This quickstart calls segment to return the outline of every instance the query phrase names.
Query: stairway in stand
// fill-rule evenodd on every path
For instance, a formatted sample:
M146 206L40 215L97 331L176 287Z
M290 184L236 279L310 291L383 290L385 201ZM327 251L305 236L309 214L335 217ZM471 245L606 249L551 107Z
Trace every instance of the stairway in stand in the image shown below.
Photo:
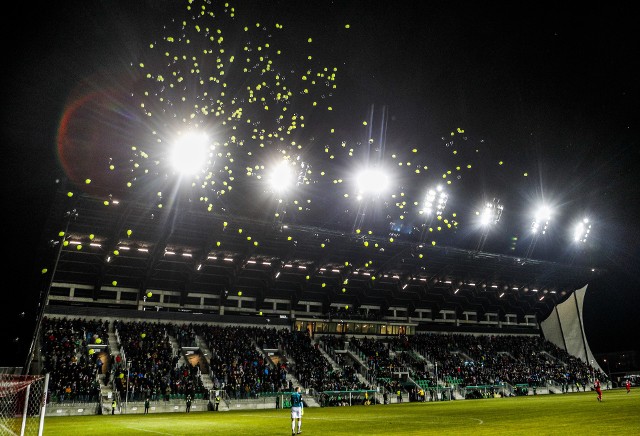
M118 341L117 337L114 331L110 330L108 334L109 347L111 352L112 357L115 361L115 357L120 354L120 345Z
M98 377L100 384L100 401L103 414L109 414L111 409L111 403L113 399L114 392L113 391L113 374L112 369L115 364L117 357L121 355L119 342L117 336L113 330L113 325L111 325L108 334L108 342L110 353L110 365L105 365L103 368L103 373L98 375ZM107 371L111 374L111 378L107 379Z
M208 348L206 344L200 337L196 335L195 338L196 346L198 346L204 358L207 367L209 367L210 361L211 352ZM201 377L203 384L208 391L215 390L214 382L212 381L210 372L207 369L206 371L201 369Z
M311 339L311 343L314 347L317 346L317 348L326 360L331 364L333 369L342 371L342 367L336 363L334 359L325 351L322 345L317 343L314 339Z
M168 335L169 341L171 345L174 354L176 354L177 353L179 357L178 362L178 366L183 366L181 365L186 364L186 360L183 352L175 337L171 335Z

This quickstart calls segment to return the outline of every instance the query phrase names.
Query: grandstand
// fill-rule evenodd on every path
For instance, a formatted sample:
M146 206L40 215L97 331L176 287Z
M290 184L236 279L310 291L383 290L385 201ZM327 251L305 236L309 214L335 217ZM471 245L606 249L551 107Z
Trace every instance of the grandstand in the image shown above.
M102 199L86 193L68 197L69 186L60 186L46 233L60 235L50 243L50 269L43 276L43 308L27 367L32 374L50 373L48 414L109 414L115 398L118 413L142 413L145 397L152 400L151 412L182 412L187 394L194 399L192 410L210 410L220 394L220 409L287 407L288 393L295 384L304 386L310 407L361 404L366 394L371 403L433 401L570 392L589 389L595 377L606 380L606 375L592 362L586 342L583 353L576 353L544 338L542 321L558 316L557 308L568 301L572 306L590 279L600 273L590 268L420 243L409 235L399 235L393 245L381 238L365 238L379 249L369 250L357 233L304 225L281 225L242 216L233 218L202 212L186 203L162 213L126 198L105 210ZM247 243L253 236L260 244Z

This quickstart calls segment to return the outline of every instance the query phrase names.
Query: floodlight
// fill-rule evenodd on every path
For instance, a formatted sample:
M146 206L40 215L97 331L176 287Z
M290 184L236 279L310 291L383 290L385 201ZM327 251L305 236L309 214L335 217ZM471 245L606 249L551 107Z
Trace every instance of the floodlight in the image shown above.
M551 217L551 210L547 205L543 205L534 213L534 217L532 222L531 229L533 233L538 233L545 234Z
M491 202L487 202L480 216L480 221L483 226L487 226L491 224L497 224L500 220L503 209L503 205L499 204L499 199L495 199Z
M440 216L444 211L448 198L448 196L441 185L439 185L434 189L430 189L428 190L424 200L424 206L420 213L430 215L434 210L435 212L436 216Z
M203 169L203 163L207 161L209 144L209 139L207 135L203 133L190 132L181 136L175 141L170 155L172 164L177 171L181 174L195 174Z
M546 234L551 216L552 212L550 208L546 205L542 205L535 211L533 220L530 228L533 235L532 239L525 255L525 259L529 258L532 254L538 239L541 234L543 235Z
M280 193L284 192L290 188L295 184L297 176L291 164L287 161L281 161L273 167L268 176L267 180L272 191Z
M430 188L425 195L422 209L418 212L426 216L426 220L420 238L421 243L425 242L427 235L427 231L435 217L440 217L444 212L448 198L448 194L444 191L443 186L439 185L434 188Z
M485 206L480 218L480 221L482 225L487 225L491 223L493 216L493 212L490 204L489 206Z
M573 233L573 238L575 242L580 242L585 243L590 233L591 228L591 224L589 224L588 218L584 218L582 221L575 225Z
M389 183L389 178L380 168L371 168L363 171L356 177L356 181L358 193L362 195L373 194L377 195L383 192L387 187Z

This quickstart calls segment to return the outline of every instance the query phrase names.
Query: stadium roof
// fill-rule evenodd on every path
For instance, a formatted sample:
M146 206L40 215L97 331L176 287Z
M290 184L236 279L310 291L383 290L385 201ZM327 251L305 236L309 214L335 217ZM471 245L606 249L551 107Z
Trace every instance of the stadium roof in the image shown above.
M588 267L517 257L471 249L425 243L416 235L397 234L376 236L355 231L259 219L245 214L229 215L203 210L201 206L185 199L162 208L132 199L108 202L104 197L80 192L71 185L60 184L56 193L45 234L49 240L47 253L48 271L44 276L47 282L91 285L97 294L101 288L114 286L138 289L140 299L150 290L167 290L214 295L241 291L245 297L255 297L259 306L265 298L320 302L327 307L333 304L358 306L371 305L382 307L403 306L412 309L430 309L435 313L441 309L528 314L534 313L543 319L560 302L601 272Z

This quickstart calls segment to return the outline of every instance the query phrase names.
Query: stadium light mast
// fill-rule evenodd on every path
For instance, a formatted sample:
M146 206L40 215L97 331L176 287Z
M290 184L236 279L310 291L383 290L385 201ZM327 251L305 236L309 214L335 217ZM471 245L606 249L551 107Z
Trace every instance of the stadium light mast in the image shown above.
M352 231L353 232L362 227L364 222L369 205L385 191L388 185L389 181L388 175L381 168L373 167L365 170L358 174L356 178L357 192L357 199L359 203L357 214Z
M207 162L209 158L210 152L209 138L207 134L191 131L183 134L179 134L174 140L170 154L170 161L175 171L182 175L193 175L203 170L203 162Z
M583 218L583 220L576 224L573 231L573 241L580 243L586 243L591 231L591 225L588 218Z
M274 226L281 228L286 214L287 202L286 196L294 187L304 182L305 173L308 168L308 164L300 161L299 168L297 163L293 163L289 160L282 160L274 165L274 166L267 176L268 188L274 195L277 203L274 215Z
M78 216L77 210L75 208L65 213L66 223L64 231L59 234L60 240L56 241L54 240L50 241L51 246L57 246L56 257L52 269L51 274L45 289L41 296L40 303L40 307L32 340L23 372L23 375L29 375L30 369L37 343L40 337L40 328L41 330L45 309L48 303L49 296L57 269L68 231L71 221L76 219Z
M386 142L386 136L388 120L388 110L386 106L382 106L380 112L379 129L376 141L373 131L375 107L371 104L368 117L366 140L365 157L364 161L365 169L356 175L356 197L359 203L352 231L354 233L363 226L367 211L371 203L386 189L389 182L388 174L383 169L383 159L385 154Z
M497 224L500 220L504 205L500 204L500 199L494 198L491 202L487 202L480 216L480 222L482 226L482 232L481 237L476 247L476 252L480 252L483 248L488 236L491 226Z
M532 233L532 239L530 244L525 254L524 258L527 259L531 256L534 250L538 240L540 236L546 234L551 216L551 209L548 207L543 205L535 212L530 229Z
M427 233L433 222L434 218L439 217L443 214L448 200L448 195L442 186L438 185L437 187L429 189L426 194L424 200L424 207L420 210L420 214L425 214L425 223L420 239L420 243L424 243L426 238Z

